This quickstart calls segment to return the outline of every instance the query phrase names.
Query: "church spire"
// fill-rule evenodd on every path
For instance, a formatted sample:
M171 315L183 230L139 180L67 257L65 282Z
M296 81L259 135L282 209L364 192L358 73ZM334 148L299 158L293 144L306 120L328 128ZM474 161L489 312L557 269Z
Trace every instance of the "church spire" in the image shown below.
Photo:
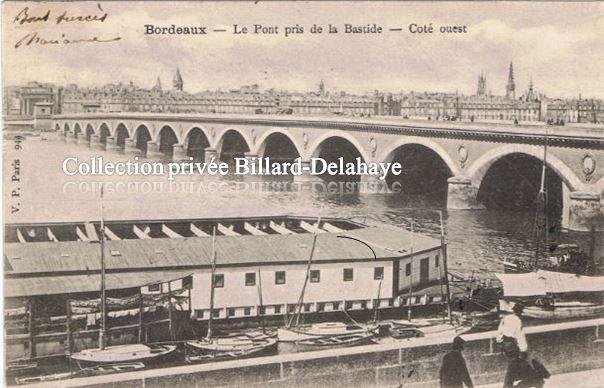
M484 72L481 72L478 78L477 93L478 96L481 96L486 94L486 75L484 75Z
M511 99L515 99L515 86L514 77L513 64L514 63L510 62L509 69L508 80L506 88L506 98Z
M159 77L157 77L156 83L152 90L155 91L161 92L162 90L161 81Z
M183 91L183 80L179 70L179 68L177 68L176 73L173 79L173 89L177 91Z

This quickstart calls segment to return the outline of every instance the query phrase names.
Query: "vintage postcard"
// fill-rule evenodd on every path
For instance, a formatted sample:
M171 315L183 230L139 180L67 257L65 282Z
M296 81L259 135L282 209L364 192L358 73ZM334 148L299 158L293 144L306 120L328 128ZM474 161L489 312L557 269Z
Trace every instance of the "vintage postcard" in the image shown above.
M603 387L604 378L604 5L598 2L276 1L74 1L4 1L2 7L3 362L3 384L45 387L212 387L216 386L299 387Z

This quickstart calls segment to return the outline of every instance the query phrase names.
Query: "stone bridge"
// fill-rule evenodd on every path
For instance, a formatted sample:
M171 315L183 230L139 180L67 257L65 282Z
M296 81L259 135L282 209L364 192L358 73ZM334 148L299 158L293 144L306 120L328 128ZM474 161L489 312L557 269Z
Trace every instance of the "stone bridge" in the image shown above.
M155 114L135 113L87 113L52 116L51 127L67 140L92 147L143 156L152 159L193 160L227 159L235 155L248 157L265 156L285 160L300 157L303 163L308 163L311 157L340 154L348 158L360 156L365 162L379 162L400 160L413 149L413 157L405 161L407 166L424 159L423 152L435 160L422 167L421 175L430 175L433 166L442 165L447 177L447 208L452 209L483 209L479 194L482 185L497 164L513 156L521 156L541 165L543 159L545 140L547 134L547 150L546 164L552 176L560 178L561 188L563 226L575 230L589 230L595 224L598 229L602 229L604 186L604 128L591 126L557 127L539 125L529 126L431 121L416 121L380 118L311 117L243 115ZM497 182L497 176L488 179Z

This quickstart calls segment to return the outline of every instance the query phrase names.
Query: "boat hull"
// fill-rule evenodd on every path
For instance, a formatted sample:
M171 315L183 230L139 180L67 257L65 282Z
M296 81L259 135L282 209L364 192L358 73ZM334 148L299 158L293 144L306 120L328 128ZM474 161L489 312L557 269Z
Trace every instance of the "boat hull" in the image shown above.
M71 355L71 359L75 360L82 366L92 366L102 364L113 364L139 362L153 362L164 358L173 353L176 349L176 345L156 345L150 346L139 344L133 344L131 345L125 345L111 346L104 349L88 349Z
M319 350L340 348L356 346L373 343L375 335L371 333L366 332L361 334L349 334L337 336L328 336L299 341L295 342L296 348L300 352Z
M363 326L353 329L348 328L344 325L329 327L318 325L314 325L310 326L294 328L279 328L277 332L278 340L281 342L295 342L342 335L347 335L369 333L374 333L378 330L378 326Z
M526 307L523 312L523 316L537 319L552 320L574 319L579 318L588 318L598 316L604 314L604 305L598 305L584 306L580 305L578 306L571 306L548 308L532 307Z
M264 335L266 336L257 336L253 337L245 336L218 337L211 340L203 340L187 341L184 345L190 350L194 353L186 355L186 361L190 363L215 361L244 358L254 356L275 350L277 346L277 339Z

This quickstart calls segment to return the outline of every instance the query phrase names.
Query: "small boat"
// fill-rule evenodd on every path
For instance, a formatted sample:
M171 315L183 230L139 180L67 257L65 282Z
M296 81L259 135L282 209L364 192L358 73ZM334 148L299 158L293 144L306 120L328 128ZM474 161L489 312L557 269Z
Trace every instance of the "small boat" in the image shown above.
M584 253L578 245L574 244L560 244L554 246L546 257L539 258L535 261L507 258L503 259L504 273L525 273L534 271L538 269L556 272L569 273L580 275L598 275L597 267L590 256Z
M287 323L286 327L278 329L277 334L279 342L293 342L300 347L319 347L323 344L327 344L334 338L333 345L344 346L350 346L354 344L354 340L362 340L368 338L373 338L377 333L380 327L376 324L370 325L362 325L355 322L349 324L341 322L327 322L304 325L300 323L306 288L308 283L313 259L317 243L318 234L314 232L309 258L307 264L306 275L294 313ZM320 226L320 217L317 223ZM319 341L314 345L315 341Z
M70 358L83 365L95 365L125 363L133 363L147 361L155 361L171 354L176 350L176 345L161 345L130 344L126 345L108 346L103 349L97 348L83 350L80 352L72 354Z
M126 362L128 363L103 364L84 369L75 373L79 376L83 374L86 375L96 375L127 372L136 370L145 369L145 364L141 362Z
M528 306L524 308L522 315L529 318L548 320L562 320L582 318L589 318L597 316L604 315L604 305L600 304L576 301L571 301L569 302L556 302L555 304L548 306ZM506 311L510 309L510 304L501 303L506 306L502 310Z
M586 303L576 302L574 303L558 303L553 308L533 307L528 307L524 309L523 314L525 316L538 319L553 320L557 320L583 318L588 318L598 316L604 314L604 305L600 305L591 303Z
M190 363L222 360L243 358L276 349L277 343L277 339L264 333L264 323L262 331L234 332L229 334L218 336L213 336L212 325L212 314L210 314L208 325L207 334L205 338L185 342L186 350L192 350L195 354L186 354L186 361ZM214 279L216 263L216 257L215 240L216 232L214 227L212 236L211 271L211 279ZM214 282L211 283L210 290L210 311L214 311ZM262 293L259 281L259 297L260 305L262 305ZM258 278L261 279L259 269Z
M503 285L505 299L500 300L500 311L512 311L515 303L521 300L525 306L523 316L539 319L553 320L560 319L587 318L604 314L604 305L601 300L604 293L604 276L585 276L566 273L539 270L535 272L520 274L496 274Z
M38 364L35 362L12 362L7 364L6 371L7 375L13 376L22 374L33 370L37 368Z
M34 384L67 379L73 377L73 373L69 372L62 372L64 373L59 373L30 377L15 378L15 383L19 385Z
M99 331L98 348L88 349L70 355L70 358L76 361L81 367L88 365L93 366L101 364L132 363L157 360L174 352L176 349L176 345L164 345L156 344L152 345L140 344L131 344L112 346L106 346L107 326L107 304L105 270L105 243L106 237L103 213L103 189L101 186L100 200L101 204L100 225L101 230L100 243L101 269L101 290L100 294L101 298L101 323Z
M363 332L353 334L335 335L308 339L295 342L296 348L300 351L307 351L348 347L372 343L375 336L373 333Z
M252 332L250 333L233 333L227 336L214 337L214 338L189 341L185 342L186 347L195 353L186 355L186 361L190 363L245 358L263 353L267 353L276 349L277 343L277 339L269 336L260 332Z
M420 330L414 325L410 324L406 324L393 321L389 321L387 325L388 333L389 336L395 339L405 339L410 338L423 337L424 335L421 330Z
M280 342L293 342L311 339L323 338L325 337L370 333L374 334L378 329L378 325L369 325L349 324L341 322L325 322L306 325L302 325L290 328L278 328L277 335Z
M128 372L145 368L145 364L139 362L134 363L122 363L99 365L93 367L87 368L72 372L66 372L47 375L19 378L15 378L15 382L20 385L39 383L53 381L62 380L70 378L79 377L95 376L114 373Z

